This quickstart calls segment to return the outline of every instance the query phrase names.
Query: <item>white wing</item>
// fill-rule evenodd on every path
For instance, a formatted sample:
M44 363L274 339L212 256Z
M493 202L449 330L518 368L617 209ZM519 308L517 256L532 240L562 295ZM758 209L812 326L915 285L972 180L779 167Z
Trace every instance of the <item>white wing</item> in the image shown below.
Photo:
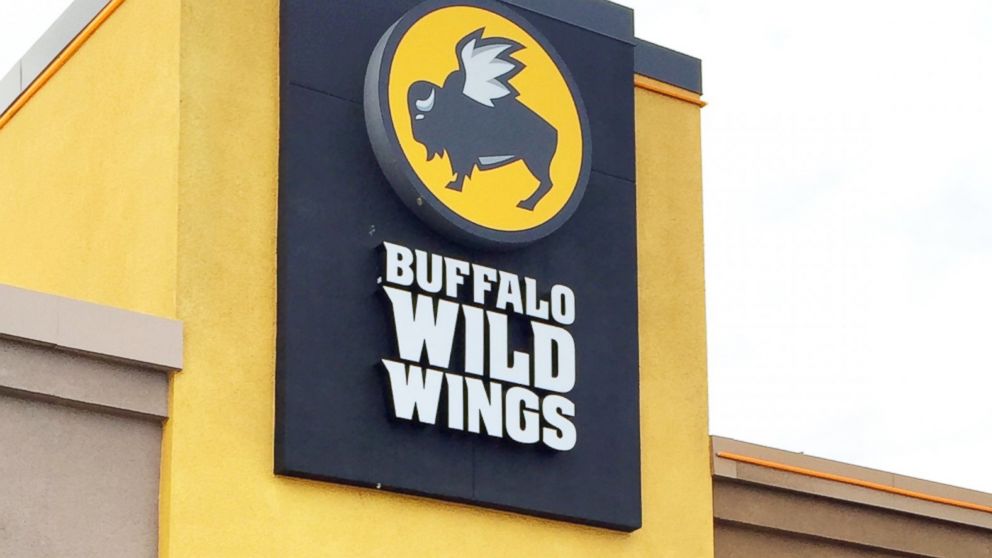
M463 92L466 96L486 106L493 107L493 101L515 93L504 80L498 79L516 70L518 65L498 57L503 53L515 45L510 44L493 42L477 47L477 39L472 39L465 44L461 51L460 55L465 77Z

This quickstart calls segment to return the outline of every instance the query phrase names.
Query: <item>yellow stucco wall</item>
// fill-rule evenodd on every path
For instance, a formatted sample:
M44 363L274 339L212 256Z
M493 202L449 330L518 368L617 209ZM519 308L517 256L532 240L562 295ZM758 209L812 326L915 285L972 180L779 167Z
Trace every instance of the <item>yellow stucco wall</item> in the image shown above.
M643 529L626 534L427 499L273 476L277 184L278 180L278 0L129 0L0 134L0 234L14 239L0 255L0 282L183 319L186 326L186 368L171 380L170 418L165 427L160 513L160 554L166 558L489 556L600 557L611 556L712 557L712 537L707 424L699 128L698 106L641 90L637 91L642 393Z
M179 297L179 315L187 325L187 368L175 378L167 442L163 555L169 558L201 557L436 556L668 556L682 558L712 556L706 400L698 107L663 97L638 95L638 116L643 122L642 155L665 149L664 161L642 163L642 288L649 307L642 310L643 345L644 529L630 535L402 495L273 476L276 198L278 142L278 23L278 2L184 1L183 37Z
M133 0L127 1L37 95L0 132L0 265L0 283L171 317L175 314L177 209L178 97L178 41L179 11L176 2L157 0Z
M635 90L637 158L638 261L641 388L642 483L645 497L643 530L659 534L652 539L650 556L679 557L713 556L712 505L709 453L701 157L699 105L641 89Z

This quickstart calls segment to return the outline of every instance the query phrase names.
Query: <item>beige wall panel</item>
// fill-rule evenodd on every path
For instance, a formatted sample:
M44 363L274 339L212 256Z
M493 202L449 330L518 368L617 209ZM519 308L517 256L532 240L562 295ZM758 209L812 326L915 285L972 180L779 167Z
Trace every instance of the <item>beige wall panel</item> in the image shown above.
M992 558L992 532L983 529L836 500L737 482L717 481L715 485L715 513L717 519L759 527L893 551L949 558Z
M24 339L69 350L85 352L148 365L167 370L182 369L183 343L183 326L181 322L173 320L0 284L0 336Z
M168 375L160 371L148 369L8 339L0 338L0 392L11 391L43 397L65 400L76 406L90 406L125 413L136 413L155 418L166 418L168 409Z
M904 558L911 555L877 550L873 550L801 537L784 533L764 531L733 524L718 523L715 534L716 558Z
M157 511L161 426L158 421L117 416L0 394L0 555L4 558L140 558L156 556L157 532Z
M992 530L992 514L971 509L934 502L841 482L814 477L719 457L720 452L729 452L822 473L828 473L862 481L867 481L898 489L904 489L935 497L988 506L992 506L992 494L988 494L876 470L719 437L713 437L713 472L714 476L841 500L984 528Z

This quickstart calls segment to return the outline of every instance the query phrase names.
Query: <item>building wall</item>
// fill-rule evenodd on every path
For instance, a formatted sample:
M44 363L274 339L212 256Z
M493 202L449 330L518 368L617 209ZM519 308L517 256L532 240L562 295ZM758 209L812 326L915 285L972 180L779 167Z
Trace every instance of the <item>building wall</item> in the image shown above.
M708 457L698 104L641 90L637 94L642 380L642 447L644 528L628 534L396 494L273 476L276 237L279 110L278 87L279 4L278 0L128 0L65 67L0 133L0 195L15 202L0 209L0 234L19 239L12 253L0 255L0 281L181 319L186 329L185 370L171 378L169 416L164 433L159 515L159 554L164 557L377 556L712 556L712 520Z
M992 558L992 495L985 494L805 455L714 437L714 503L716 554L718 558L839 557L939 556L950 558Z
M183 40L179 315L188 326L186 370L173 381L172 416L167 427L166 481L163 486L163 555L171 558L193 556L500 556L712 556L712 529L707 430L703 304L698 106L646 93L638 95L638 119L643 118L642 211L643 372L642 403L645 527L630 535L408 496L272 476L275 306L275 250L278 102L278 2L254 2L250 8L234 1L184 3ZM660 149L671 150L661 162L646 161Z
M644 530L654 535L648 548L651 556L691 557L712 555L712 505L709 451L700 128L700 106L640 88L635 92L637 156L637 178L641 376L642 481L644 494Z
M992 558L992 531L969 525L964 525L920 515L913 515L851 502L846 502L753 484L717 480L714 487L716 512L716 556L720 558L767 558L801 556L883 557L894 556L940 556L948 558Z
M179 57L178 42L179 9L177 1L129 0L0 132L0 237L5 239L0 255L0 284L8 284L163 316L175 315L176 269Z
M162 426L167 410L167 362L154 361L155 370L134 363L164 347L156 325L147 337L144 324L158 320L122 311L130 310L170 317L175 315L176 282L179 26L179 4L157 0L129 0L0 131L0 285L0 557L155 557L158 544L158 511ZM173 323L165 344L177 349L168 359L181 362L181 326ZM110 310L84 304L80 300L116 306ZM33 294L7 285L41 291ZM103 356L132 362L104 361Z
M0 555L5 558L66 557L151 557L156 555L162 421L167 417L168 372L181 365L182 327L178 322L16 288L0 285L0 510Z
M9 558L31 558L40 556L130 558L152 557L156 556L158 487L161 425L157 420L121 416L13 395L0 390L0 474L0 555ZM0 352L7 353L7 347L0 346Z
M793 558L797 557L812 558L906 558L906 554L857 546L841 544L834 541L823 541L813 538L787 533L763 530L744 525L728 523L718 523L716 531L716 542L717 556L724 558Z

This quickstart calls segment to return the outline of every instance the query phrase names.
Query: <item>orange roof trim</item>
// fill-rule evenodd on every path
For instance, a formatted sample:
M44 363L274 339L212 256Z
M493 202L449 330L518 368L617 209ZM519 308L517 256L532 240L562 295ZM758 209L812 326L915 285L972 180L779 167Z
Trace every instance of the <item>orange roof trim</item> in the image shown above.
M126 0L111 0L97 15L61 52L31 84L20 95L0 117L0 131L15 116L79 50L85 43L111 16Z
M643 75L634 74L634 83L635 87L670 97L696 105L700 107L705 107L707 103L701 99L700 95L673 85L653 79Z
M734 461L801 475L816 478L852 485L930 502L983 512L992 513L992 507L979 504L941 497L848 477L784 464L728 452L718 452L716 457Z

